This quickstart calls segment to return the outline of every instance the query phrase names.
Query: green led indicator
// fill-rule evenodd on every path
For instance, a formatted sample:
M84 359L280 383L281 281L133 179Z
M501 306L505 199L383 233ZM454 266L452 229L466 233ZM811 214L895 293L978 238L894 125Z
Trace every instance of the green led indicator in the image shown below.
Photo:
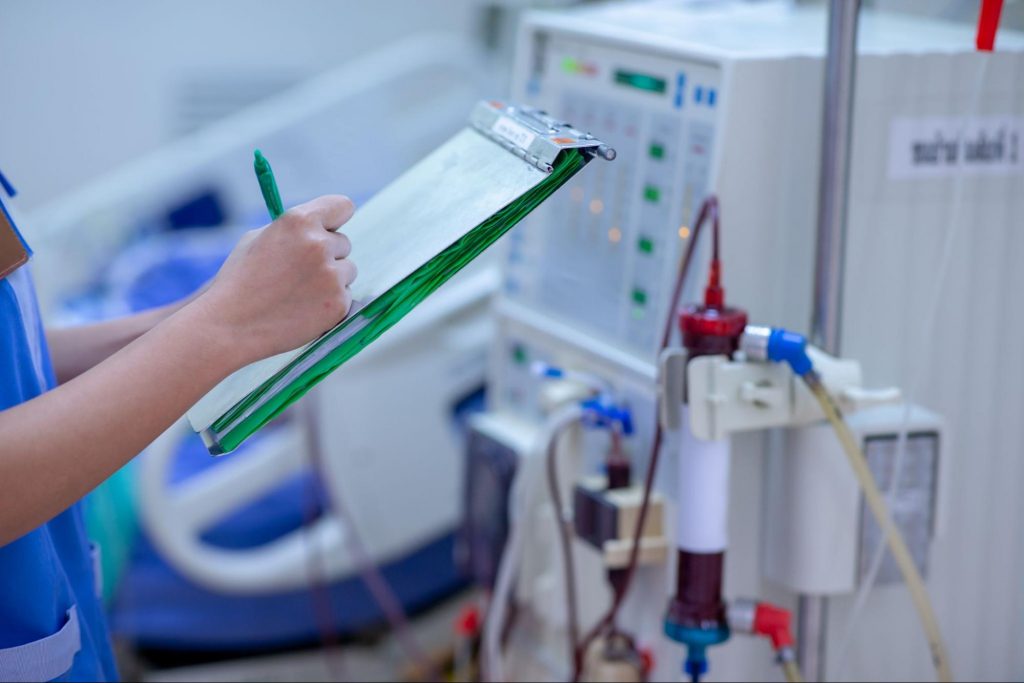
M665 151L663 146L657 143L652 143L649 148L649 154L652 158L657 159L664 159Z
M570 73L575 73L579 71L579 66L578 61L571 57L565 57L562 62L562 68L565 72Z
M516 363L521 365L526 363L528 359L527 353L524 347L520 345L516 345L513 349L513 358Z
M642 252L646 254L652 254L654 250L654 244L653 240L647 237L640 237L638 241L638 249Z
M660 197L660 190L658 187L651 185L647 185L644 190L644 198L648 201L655 203L659 201Z
M617 70L614 75L614 79L616 83L622 85L649 92L661 94L666 93L666 81L665 79L645 74L621 70Z
M639 306L644 306L647 301L647 294L644 290L639 288L635 288L632 293L632 298L635 304Z

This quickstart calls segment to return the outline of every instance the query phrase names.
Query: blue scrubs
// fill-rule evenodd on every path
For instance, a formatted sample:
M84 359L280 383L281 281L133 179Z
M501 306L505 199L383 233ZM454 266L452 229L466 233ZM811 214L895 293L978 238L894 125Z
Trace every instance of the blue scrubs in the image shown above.
M94 552L86 537L80 505L76 504L39 528L0 548L0 681L96 681L116 679L117 674L100 600ZM56 385L28 264L0 281L0 412L42 394ZM0 194L0 208L15 225L3 198ZM0 185L10 193L10 187L0 174Z

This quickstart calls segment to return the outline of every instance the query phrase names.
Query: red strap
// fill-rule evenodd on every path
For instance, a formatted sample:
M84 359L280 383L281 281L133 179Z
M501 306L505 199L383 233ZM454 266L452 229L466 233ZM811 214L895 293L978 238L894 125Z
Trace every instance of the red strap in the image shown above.
M978 28L976 40L976 46L979 51L991 51L993 50L1003 4L1003 0L982 0L978 23Z

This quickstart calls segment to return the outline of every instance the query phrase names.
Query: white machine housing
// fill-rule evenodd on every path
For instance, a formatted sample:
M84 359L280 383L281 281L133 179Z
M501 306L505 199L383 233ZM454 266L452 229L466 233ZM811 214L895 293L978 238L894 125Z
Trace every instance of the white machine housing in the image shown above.
M773 493L765 499L764 573L767 578L795 592L817 595L843 594L855 590L868 571L881 536L829 423L786 430L784 449L769 456L773 461L767 471L766 488ZM904 409L909 410L907 443L895 498L888 500L889 508L922 575L928 578L930 541L940 526L941 494L944 441L941 419L926 409L895 404L866 409L846 417L859 441L881 491L890 492L899 433L904 423ZM878 575L877 585L894 584L903 580L888 551Z
M617 161L588 168L509 236L490 386L492 409L538 420L538 380L529 370L534 359L595 374L610 382L634 407L638 432L631 447L641 472L655 417L656 346L678 260L701 199L713 190L722 205L724 280L728 303L747 309L751 322L806 330L810 317L826 24L824 8L790 3L690 3L662 1L612 4L528 15L520 30L512 95L592 132L618 150ZM998 353L1002 340L1024 337L1024 313L999 293L1024 291L1024 273L1009 254L1024 254L1024 235L1014 223L1024 212L1024 162L1017 148L1024 133L1024 38L1001 30L996 54L975 54L973 27L865 10L860 18L841 354L862 364L865 386L905 386L910 368L925 362L924 381L909 398L944 416L958 441L942 443L950 479L965 495L948 497L948 532L933 548L931 583L957 671L980 677L1007 677L1024 668L1024 654L1012 645L1024 597L1012 589L1024 565L1024 542L1019 538L981 539L970 529L1024 516L1024 506L1005 482L1024 478L1024 465L1010 453L1024 438L1024 421L1004 418L1024 411L1023 359ZM769 513L762 500L778 495L765 458L771 439L734 435L726 595L754 595L795 607L794 596L763 580L761 520ZM919 628L904 589L881 587L872 598L852 643L845 675L857 678L928 678L932 672L923 639L896 638ZM654 680L677 678L682 650L661 635L661 621L674 567L641 570L621 623L655 651ZM931 291L957 183L963 183L958 218L966 224L944 289L950 323L937 330L918 330ZM772 665L763 644L737 638L712 652L712 678L763 679ZM1007 560L995 588L966 557L996 550ZM840 640L851 600L832 599L826 651ZM672 499L675 463L666 456L657 486ZM694 302L707 263L698 250L698 265L683 298ZM966 153L953 160L936 154L936 139L957 141ZM987 60L976 117L969 121L973 88ZM605 591L600 577L580 588L584 595ZM965 393L981 403L966 411L961 403ZM585 455L595 468L600 449L595 446ZM964 359L980 352L986 356L966 366ZM676 448L670 433L665 454Z

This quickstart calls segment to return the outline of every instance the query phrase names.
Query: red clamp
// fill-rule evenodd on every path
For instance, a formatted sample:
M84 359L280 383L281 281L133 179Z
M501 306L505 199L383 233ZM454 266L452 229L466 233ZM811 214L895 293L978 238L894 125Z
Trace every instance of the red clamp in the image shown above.
M990 52L993 50L1003 4L1003 0L982 0L978 22L978 27L976 39L976 48L980 51L986 51Z
M791 648L796 644L791 629L791 611L766 603L758 603L755 613L753 629L755 634L767 637L771 640L773 649L778 650L785 648Z

